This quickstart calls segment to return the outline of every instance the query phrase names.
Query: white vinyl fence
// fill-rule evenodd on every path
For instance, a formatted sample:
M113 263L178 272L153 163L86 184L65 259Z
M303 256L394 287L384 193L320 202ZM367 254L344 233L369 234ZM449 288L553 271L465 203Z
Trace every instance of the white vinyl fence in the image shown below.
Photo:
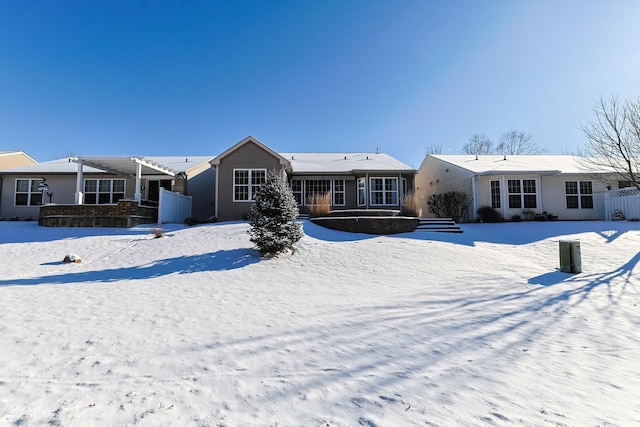
M158 211L158 224L169 223L183 223L185 219L191 216L192 206L192 197L183 195L179 193L173 192L160 188Z
M609 190L605 192L605 213L606 219L610 221L614 219L614 215L617 211L621 212L625 219L640 219L640 190L633 187L628 188Z

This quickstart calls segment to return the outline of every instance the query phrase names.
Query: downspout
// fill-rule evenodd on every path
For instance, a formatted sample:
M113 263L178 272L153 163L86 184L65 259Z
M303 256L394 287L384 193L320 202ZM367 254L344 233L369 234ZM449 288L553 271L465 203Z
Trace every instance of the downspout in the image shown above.
M474 175L472 178L472 206L473 212L468 216L470 220L471 219L475 220L476 218L476 213L478 210L478 194L477 185L478 175Z
M214 216L216 220L219 218L219 181L218 164L214 165L215 173L215 184L214 205L215 203L214 210Z

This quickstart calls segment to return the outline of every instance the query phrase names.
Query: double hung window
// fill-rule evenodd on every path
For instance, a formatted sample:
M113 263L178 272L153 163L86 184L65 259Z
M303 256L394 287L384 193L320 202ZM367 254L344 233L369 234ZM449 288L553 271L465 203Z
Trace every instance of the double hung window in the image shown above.
M42 205L42 192L39 187L41 180L39 179L17 179L15 189L15 206L37 206Z
M498 180L492 180L491 182L490 180L491 198L491 207L495 209L500 209L501 207L500 181Z
M254 201L254 196L260 186L266 182L266 169L234 169L233 194L233 201Z
M302 205L303 183L303 181L299 179L293 179L291 183L291 186L292 192L296 201L298 205Z
M398 205L398 178L392 177L376 177L374 178L370 178L370 200L372 205Z
M508 193L509 208L512 209L516 208L533 209L537 208L536 180L532 179L511 179L507 181Z
M358 206L365 206L366 204L366 179L364 178L358 178L357 183L357 202Z
M86 179L84 182L84 204L114 204L118 202L118 200L123 199L125 195L125 179Z
M336 206L341 206L345 205L345 179L293 179L291 183L291 188L298 205L311 205L315 204L317 199L328 193L331 195L331 205Z
M593 187L591 181L565 181L565 196L567 209L591 209L594 207L593 202Z

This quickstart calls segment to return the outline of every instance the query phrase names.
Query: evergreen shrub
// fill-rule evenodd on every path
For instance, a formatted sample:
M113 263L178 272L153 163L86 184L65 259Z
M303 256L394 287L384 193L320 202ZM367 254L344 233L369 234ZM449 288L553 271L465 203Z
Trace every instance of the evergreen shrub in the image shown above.
M489 206L483 206L478 209L477 214L481 222L493 223L502 221L502 215L495 209Z
M275 170L271 170L268 175L267 180L257 191L254 196L255 202L252 206L248 217L250 225L251 242L255 244L261 255L276 255L289 249L303 236L301 224L297 222L299 211L297 203L291 189Z

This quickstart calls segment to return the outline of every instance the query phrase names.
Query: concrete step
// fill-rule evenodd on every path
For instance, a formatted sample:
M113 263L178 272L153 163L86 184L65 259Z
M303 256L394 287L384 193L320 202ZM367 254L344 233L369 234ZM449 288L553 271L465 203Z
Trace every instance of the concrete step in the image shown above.
M443 232L456 233L461 233L464 231L450 218L421 218L418 226L415 231Z

